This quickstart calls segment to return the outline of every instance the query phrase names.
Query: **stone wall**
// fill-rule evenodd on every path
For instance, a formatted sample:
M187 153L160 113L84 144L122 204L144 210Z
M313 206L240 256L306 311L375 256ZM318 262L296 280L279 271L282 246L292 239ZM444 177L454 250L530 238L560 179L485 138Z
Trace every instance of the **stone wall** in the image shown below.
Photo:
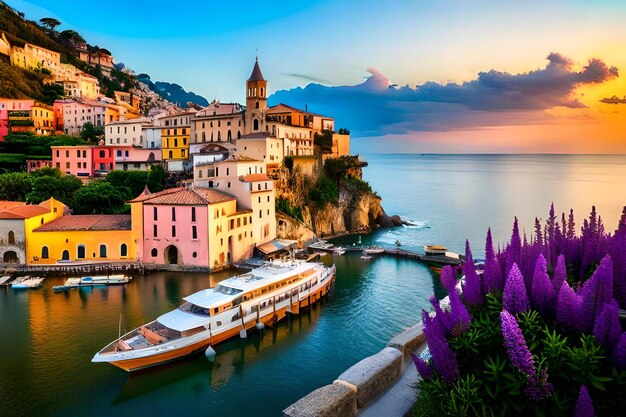
M422 348L425 343L425 339L421 322L406 331L394 337L383 350L372 356L365 358L341 374L333 383L317 389L283 410L283 417L353 417L362 411L385 391L392 387L401 375L407 364L411 362L410 352L415 352Z

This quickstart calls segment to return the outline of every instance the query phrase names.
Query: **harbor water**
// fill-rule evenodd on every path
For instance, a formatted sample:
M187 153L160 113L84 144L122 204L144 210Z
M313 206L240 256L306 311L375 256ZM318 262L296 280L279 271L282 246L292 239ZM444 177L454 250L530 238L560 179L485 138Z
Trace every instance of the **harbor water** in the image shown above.
M75 289L66 293L54 293L51 287L64 283L62 278L47 279L43 288L36 290L0 289L0 416L103 416L118 415L151 416L172 414L190 416L278 416L281 410L315 388L331 382L345 369L382 348L393 335L416 323L432 292L441 295L437 274L424 265L411 260L380 256L365 261L356 253L334 258L338 270L333 295L300 316L288 317L272 329L250 334L246 340L234 339L216 346L217 355L214 362L207 361L202 354L131 375L110 365L90 363L92 356L117 336L120 314L129 330L179 306L182 297L227 278L228 273L212 274L162 272L140 277L125 286ZM482 254L486 227L492 226L496 242L504 242L509 236L513 216L518 215L523 228L531 230L535 216L545 218L551 201L559 214L573 206L579 225L595 203L609 230L615 227L626 198L622 191L626 185L626 156L473 156L363 155L369 164L364 176L383 199L385 210L411 220L413 226L378 231L361 239L364 245L394 246L398 240L405 249L419 249L425 244L442 244L460 253L468 236L473 244L475 253ZM339 243L347 246L357 242L357 235L340 238Z

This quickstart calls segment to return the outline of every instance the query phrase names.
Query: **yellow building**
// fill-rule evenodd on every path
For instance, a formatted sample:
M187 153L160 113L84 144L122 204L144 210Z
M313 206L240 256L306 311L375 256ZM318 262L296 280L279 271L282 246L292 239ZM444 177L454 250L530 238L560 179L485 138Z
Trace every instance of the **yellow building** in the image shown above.
M54 133L55 129L55 116L53 107L40 103L35 103L31 108L31 118L34 124L35 132L38 135L48 135Z
M131 234L131 215L67 215L37 226L32 230L27 230L27 263L32 264L55 264L60 261L134 261L136 257L135 243Z
M10 59L11 65L21 67L21 68L33 70L37 68L44 68L53 69L60 65L60 53L49 50L32 44L27 43L22 47L12 44L10 52Z
M184 169L189 157L189 146L191 134L191 118L195 116L195 112L184 112L161 117L158 122L161 128L162 148L162 159L167 163L169 171L179 171Z

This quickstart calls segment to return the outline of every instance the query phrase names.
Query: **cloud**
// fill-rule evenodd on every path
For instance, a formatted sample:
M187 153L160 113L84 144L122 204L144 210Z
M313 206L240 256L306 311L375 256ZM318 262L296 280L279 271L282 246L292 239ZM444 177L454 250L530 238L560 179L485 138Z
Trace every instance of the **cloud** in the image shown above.
M599 101L606 104L626 104L626 95L625 97L621 99L619 98L615 95L611 96L613 97L607 98L603 98Z
M309 110L335 117L337 127L348 127L357 136L370 136L417 131L440 131L473 128L490 125L503 125L518 124L548 117L542 111L559 106L574 108L586 107L573 94L580 85L601 83L619 76L617 68L607 66L602 60L590 59L587 65L578 70L570 59L557 53L551 53L544 68L520 74L512 74L495 70L479 73L476 79L459 84L429 82L413 87L407 86L397 87L381 72L373 68L367 70L371 75L361 84L350 86L327 86L316 83L288 90L277 91L270 99L271 104L283 103L303 108L306 104Z
M312 76L304 74L290 73L283 73L282 75L310 82L320 83L327 84L332 84L330 81Z

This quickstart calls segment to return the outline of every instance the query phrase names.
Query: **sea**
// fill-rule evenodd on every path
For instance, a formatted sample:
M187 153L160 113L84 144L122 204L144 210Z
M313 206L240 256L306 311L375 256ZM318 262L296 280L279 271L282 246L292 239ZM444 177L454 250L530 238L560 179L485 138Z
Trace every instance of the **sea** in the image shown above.
M121 316L126 329L134 328L178 306L183 297L228 277L228 273L213 274L162 272L140 277L125 286L73 290L66 293L54 293L51 288L64 282L62 278L48 278L43 288L36 290L0 289L0 416L149 416L172 415L197 416L280 416L281 410L309 392L332 381L348 367L383 348L392 336L419 322L421 309L427 308L430 295L443 296L437 272L416 261L380 256L365 260L355 253L323 259L337 265L336 287L330 297L303 314L285 319L272 329L251 333L247 339L233 339L215 347L217 355L213 363L198 355L131 375L110 365L90 363L94 354L117 336ZM487 227L492 229L494 240L503 246L509 238L515 215L519 218L521 229L531 233L535 217L545 219L552 203L558 215L573 208L578 227L595 204L608 230L614 230L626 200L626 156L496 155L364 155L360 156L368 165L363 175L381 197L386 213L400 215L408 225L338 239L340 245L377 245L421 251L425 244L438 244L462 253L467 238L477 259L484 255L484 243Z

